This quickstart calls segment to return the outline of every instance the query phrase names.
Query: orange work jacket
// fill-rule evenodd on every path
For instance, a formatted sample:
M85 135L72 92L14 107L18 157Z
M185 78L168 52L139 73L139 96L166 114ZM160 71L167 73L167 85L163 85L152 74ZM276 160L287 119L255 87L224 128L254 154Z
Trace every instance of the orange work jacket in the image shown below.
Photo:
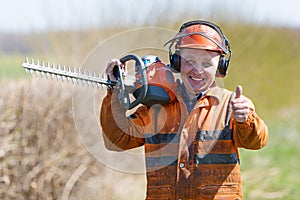
M103 100L100 117L106 149L117 151L122 151L145 145L145 154L147 182L147 188L146 199L223 199L242 199L242 186L240 170L238 148L259 149L265 146L268 140L268 128L257 115L252 107L247 121L240 123L230 118L230 99L232 92L225 89L214 86L202 97L196 103L190 113L179 95L175 102L162 106L155 106L151 107L141 106L130 116L126 117L124 108L118 104L117 94L108 94Z

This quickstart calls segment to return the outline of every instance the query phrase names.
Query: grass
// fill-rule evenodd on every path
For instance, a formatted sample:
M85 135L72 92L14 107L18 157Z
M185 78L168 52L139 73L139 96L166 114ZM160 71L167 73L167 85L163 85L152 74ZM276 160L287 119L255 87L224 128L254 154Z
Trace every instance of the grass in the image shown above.
M300 153L300 148L298 142L300 138L299 134L300 126L299 114L300 108L299 78L300 72L299 68L300 60L299 52L300 46L300 30L293 30L279 29L238 24L225 24L220 27L224 27L223 31L230 41L233 53L228 76L223 80L226 88L233 90L239 84L243 85L243 93L254 101L257 113L262 117L269 126L270 136L269 144L264 149L257 151L252 151L241 149L241 163L244 193L245 199L280 199L295 200L299 198L300 194L300 175L299 171L300 161L299 157ZM21 64L25 56L19 54L15 55L0 55L0 79L4 79L13 81L27 76L21 68Z
M300 108L296 102L299 102L300 96L298 93L299 78L300 72L297 68L297 66L300 62L300 57L296 55L300 48L300 37L295 37L295 35L299 35L300 31L296 31L276 29L270 29L262 27L256 27L248 28L239 27L233 34L239 35L237 37L233 37L233 56L229 71L229 75L224 81L226 86L232 89L234 89L237 84L242 84L244 87L244 93L253 99L259 112L264 115L264 117L273 121L286 116L285 112Z
M292 199L297 200L300 194L299 188L300 184L300 175L298 172L300 164L298 157L300 153L300 148L297 142L299 141L300 137L298 134L299 129L295 129L295 127L291 127L291 124L282 124L269 124L270 134L270 138L269 143L266 148L258 151L241 150L241 165L244 182L243 181L245 199Z
M23 78L24 76L24 70L22 70L21 65L22 63L25 59L25 57L21 55L9 55L1 54L0 57L0 79L16 79Z
M300 82L299 77L300 73L297 66L300 64L300 57L297 55L300 48L300 30L273 29L262 27L246 27L240 24L239 28L228 27L229 35L233 36L232 41L233 55L229 70L229 76L225 78L224 82L225 86L233 90L238 83L243 85L244 93L254 101L258 113L265 121L268 125L270 134L269 144L264 149L257 151L241 150L241 163L243 179L243 183L245 199L282 199L295 200L299 198L300 176L299 172L300 160L298 159L300 152L300 148L298 142L300 138L298 134L300 129L300 124L299 115L300 107L298 103L300 99L299 89L298 89Z

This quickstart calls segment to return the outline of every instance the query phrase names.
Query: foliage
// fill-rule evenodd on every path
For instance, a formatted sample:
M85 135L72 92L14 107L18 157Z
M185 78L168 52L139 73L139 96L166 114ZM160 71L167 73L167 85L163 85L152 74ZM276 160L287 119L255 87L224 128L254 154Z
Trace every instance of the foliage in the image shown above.
M60 84L43 82L39 80L33 79L32 81L26 80L15 83L10 82L2 83L0 94L0 134L1 138L0 145L1 172L0 170L0 199L64 199L110 199L119 198L125 194L119 190L120 185L139 183L140 193L132 194L133 198L139 199L143 198L143 193L144 177L140 175L133 175L128 178L129 175L117 172L105 166L90 155L80 141L76 131L72 113L72 90L69 86L64 87ZM114 183L114 179L122 179L119 185ZM128 190L125 192L133 193L134 188Z
M24 58L19 55L4 55L0 56L1 89L0 94L0 123L1 145L0 157L1 161L0 188L0 199L43 199L47 198L58 199L63 197L90 199L100 196L109 199L122 199L123 191L119 191L114 184L121 182L134 200L144 197L144 177L133 175L127 175L115 172L103 166L88 154L78 139L72 118L71 97L69 90L51 82L51 86L34 80L30 81L27 76L22 74L20 65ZM233 53L228 75L223 81L226 88L233 90L239 84L243 85L244 93L254 101L257 113L262 117L269 126L270 134L269 144L264 149L257 151L250 151L241 149L241 164L245 199L297 199L300 195L299 157L300 149L298 144L300 125L299 116L300 102L299 83L299 73L298 66L300 62L299 50L300 46L300 30L294 30L239 24L223 24L221 26L231 44ZM104 32L97 30L91 30L84 32L67 32L59 33L51 32L33 36L30 41L36 43L35 48L30 54L34 57L48 57L50 61L67 63L78 66L90 50L101 41L122 30L111 30ZM27 80L15 80L22 77ZM137 193L137 197L132 196Z

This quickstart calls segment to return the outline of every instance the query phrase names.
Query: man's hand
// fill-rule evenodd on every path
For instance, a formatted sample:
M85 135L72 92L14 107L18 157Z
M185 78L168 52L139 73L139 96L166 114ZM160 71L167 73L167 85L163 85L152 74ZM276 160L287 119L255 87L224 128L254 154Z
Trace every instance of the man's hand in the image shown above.
M238 85L236 89L236 94L235 98L231 101L232 107L232 116L237 122L241 123L245 122L248 118L248 117L250 110L250 105L248 100L246 97L242 96L242 86Z
M118 74L118 67L122 67L120 68L123 69L125 68L123 64L121 63L119 59L111 59L108 63L106 69L106 73L110 80L111 81L117 81L117 78L119 78L115 76L120 76L120 74Z

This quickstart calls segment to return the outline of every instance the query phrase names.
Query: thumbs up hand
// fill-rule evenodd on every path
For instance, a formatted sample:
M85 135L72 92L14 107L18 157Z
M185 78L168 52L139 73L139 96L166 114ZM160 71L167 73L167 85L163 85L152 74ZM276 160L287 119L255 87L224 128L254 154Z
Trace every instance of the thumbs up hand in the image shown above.
M233 98L231 102L232 106L232 116L236 121L240 123L245 122L248 118L249 113L250 111L250 107L251 107L247 98L243 96L242 95L242 86L238 85L236 89L236 95L234 99Z

